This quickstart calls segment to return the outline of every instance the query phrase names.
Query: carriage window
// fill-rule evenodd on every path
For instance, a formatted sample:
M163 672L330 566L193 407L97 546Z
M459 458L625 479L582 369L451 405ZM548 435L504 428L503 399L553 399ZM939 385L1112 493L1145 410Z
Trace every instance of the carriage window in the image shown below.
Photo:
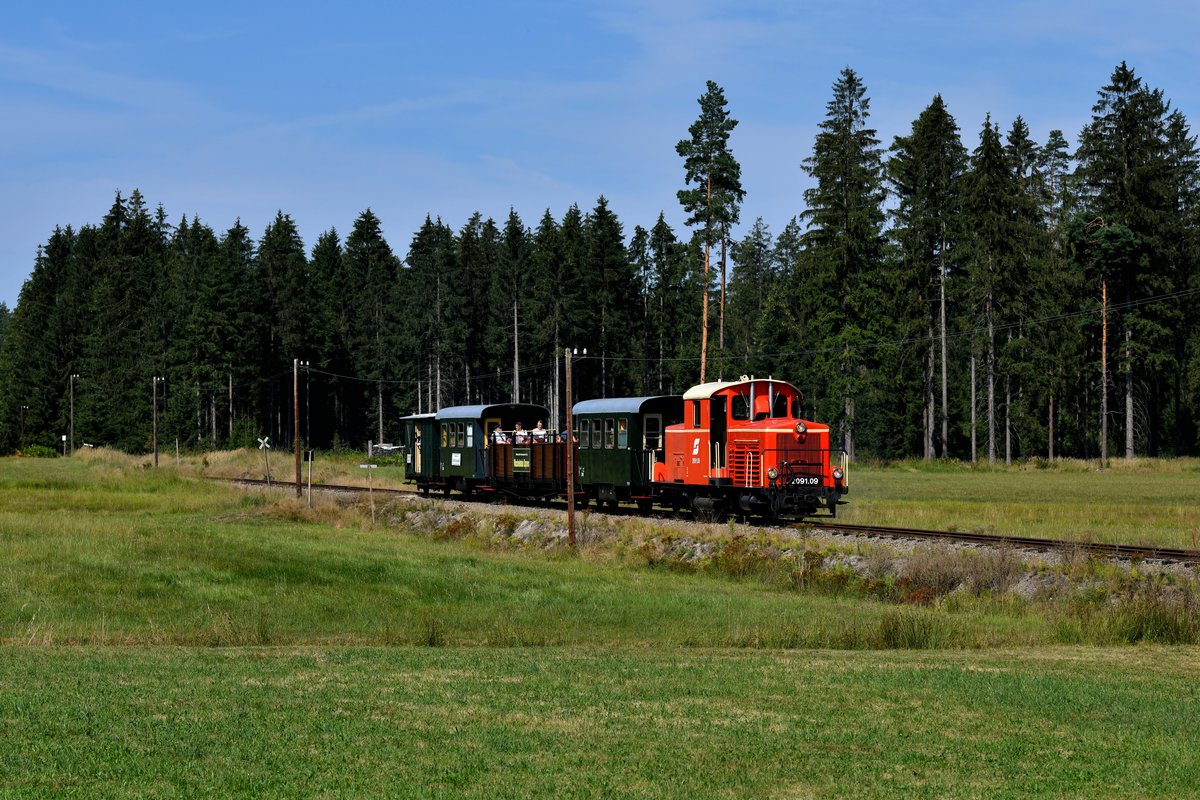
M588 421L576 418L574 421L575 429L573 433L575 441L578 441L580 447L585 449L589 447L589 431Z
M614 420L610 418L604 420L604 446L608 449L613 449L615 444L615 433Z
M473 438L474 424L472 423L466 426L466 446L470 448L474 446L473 443Z
M456 427L456 446L460 448L464 447L465 444L464 423L458 423Z
M602 423L600 419L591 420L591 447L598 449L602 447Z
M448 427L446 423L441 424L441 447L447 447L448 441Z
M621 418L617 420L617 447L620 449L627 449L628 445L628 420L625 418Z
M731 411L732 419L737 420L750 420L750 411L748 398L744 395L738 394L732 397Z
M644 419L645 441L645 445L647 449L652 450L658 449L660 445L660 421L658 416L648 416Z
M774 403L771 414L772 418L786 418L788 414L788 405L787 396L780 394L775 397Z

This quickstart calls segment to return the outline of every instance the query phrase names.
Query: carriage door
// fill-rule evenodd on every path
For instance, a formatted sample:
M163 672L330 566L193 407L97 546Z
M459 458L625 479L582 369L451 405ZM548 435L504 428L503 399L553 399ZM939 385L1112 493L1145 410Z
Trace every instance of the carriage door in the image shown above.
M422 424L418 421L413 423L413 435L410 439L410 444L412 451L412 460L413 472L418 475L422 474Z
M647 482L654 480L654 465L659 459L659 455L663 448L662 435L662 414L651 414L643 418L644 447L643 452L643 462L644 476Z
M710 428L711 454L711 468L713 472L709 477L723 477L715 472L725 467L725 451L727 424L726 400L725 396L713 396L710 402Z

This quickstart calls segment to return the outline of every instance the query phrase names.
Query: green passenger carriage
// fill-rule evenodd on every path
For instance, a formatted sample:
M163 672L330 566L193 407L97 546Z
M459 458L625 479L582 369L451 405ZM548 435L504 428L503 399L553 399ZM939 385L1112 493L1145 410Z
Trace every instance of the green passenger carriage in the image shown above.
M683 403L680 395L626 398L611 398L583 401L573 406L573 424L579 445L578 470L579 482L585 491L599 502L615 508L620 501L635 501L642 510L648 510L653 502L649 489L654 476L654 464L663 460L663 434L667 426L682 421Z

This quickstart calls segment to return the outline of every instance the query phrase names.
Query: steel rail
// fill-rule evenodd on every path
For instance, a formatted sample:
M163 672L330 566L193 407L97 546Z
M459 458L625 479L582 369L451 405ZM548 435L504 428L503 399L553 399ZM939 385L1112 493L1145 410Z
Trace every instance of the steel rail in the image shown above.
M972 532L940 531L881 526L835 524L816 521L800 523L800 526L831 532L901 539L932 540L981 544L992 546L1007 546L1041 550L1064 551L1081 550L1088 553L1115 559L1119 558L1144 560L1149 559L1176 562L1200 562L1200 550L1149 545L1136 545L1064 539L1056 539Z

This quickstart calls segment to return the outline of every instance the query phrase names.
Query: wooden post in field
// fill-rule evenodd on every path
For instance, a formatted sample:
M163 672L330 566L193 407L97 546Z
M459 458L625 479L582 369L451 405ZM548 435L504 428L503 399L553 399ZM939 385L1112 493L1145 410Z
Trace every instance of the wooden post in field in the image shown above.
M159 382L165 379L155 375L152 380L152 403L153 407L152 414L152 431L153 463L154 467L159 467L157 428L157 413L158 409L157 396L157 386Z
M566 419L567 473L568 544L571 548L575 548L574 503L574 479L575 475L574 454L574 441L572 421L571 364L571 349L567 348L564 355L565 367L566 395Z
M1101 469L1106 468L1108 447L1107 438L1107 316L1107 302L1106 281L1102 281L1102 365L1101 386L1102 390L1100 443L1101 459Z
M302 480L299 415L299 393L298 388L299 360L294 358L293 371L293 419L295 470L295 489L297 498L302 497Z

